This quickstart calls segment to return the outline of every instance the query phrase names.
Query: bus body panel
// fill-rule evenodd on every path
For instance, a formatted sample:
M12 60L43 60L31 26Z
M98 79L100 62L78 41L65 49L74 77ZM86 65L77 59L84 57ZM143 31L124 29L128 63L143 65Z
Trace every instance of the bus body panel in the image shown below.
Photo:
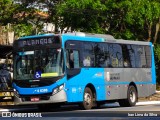
M154 93L155 91L155 86L152 82L151 69L149 68L117 68L116 70L113 68L105 68L105 77L107 88L106 86L107 92L107 100L118 99L123 99L127 97L127 90L130 83L132 82L136 84L138 95L138 97L142 97L147 96Z
M53 84L49 86L39 87L29 88L25 88L17 86L14 82L13 85L13 87L17 90L19 94L24 95L30 95L34 94L37 95L35 94L39 95L40 94L51 93L54 91L52 90L59 86L65 83L66 81L66 77L65 77L61 79L57 82L56 82Z
M64 85L65 88L66 77L65 77L61 79L57 82L49 86L40 87L32 88L23 88L18 86L14 83L13 82L13 86L16 90L14 98L15 104L34 104L49 103L66 102L67 102L67 93L66 89L63 89L59 92L55 94L53 94L53 90L60 86L60 85ZM34 97L40 99L40 100L35 101L31 101L32 96L34 99ZM43 98L41 101L41 96L43 96ZM47 98L49 99L46 99Z
M151 70L152 68L151 72L152 76L152 83L156 85L156 73L155 69L156 71L155 66L155 61L154 56L154 52L153 48L154 50L152 43L150 43L151 51L152 55L151 53L152 57L151 55L152 63L152 65Z
M21 105L25 104L23 105L28 104L40 104L55 103L59 103L66 102L67 101L67 97L66 92L65 90L61 90L61 91L54 95L49 96L49 99L45 100L46 99L42 100L36 100L36 99L40 99L41 97L41 95L40 94L36 96L34 94L29 96L28 99L28 100L23 101L23 97L20 97L16 94L15 93L14 100L16 105ZM34 101L31 101L31 99L35 99ZM42 95L44 96L43 93Z
M96 100L98 101L102 100L106 100L106 96L104 96L105 91L104 80L104 70L103 68L98 70L96 70L93 68L81 68L81 70L80 74L73 77L68 80L67 85L68 85L70 89L69 90L68 96L72 96L68 98L68 102L82 102L83 100L83 96L85 88L88 84L92 84L94 87L96 91ZM99 42L102 41L102 38L98 38L84 37L72 36L62 35L62 41L63 39L62 46L65 50L65 45L68 40L72 41L90 41L90 42L94 40L95 41ZM64 53L65 63L66 61L66 49Z
M100 68L96 70L93 68L82 68L80 74L77 75L72 78L68 79L67 85L69 86L69 96L72 96L71 99L68 100L68 102L81 102L83 101L83 97L84 91L86 87L88 84L92 84L94 87L96 91L95 90L96 94L96 97L97 101L104 100L106 100L106 96L103 94L106 94L105 89L104 83L105 85L104 78L104 69L102 68Z
M48 93L52 93L54 88L56 88L58 85L56 83L50 86L48 86L46 87L47 86L42 87L30 88L23 88L18 86L14 84L13 85L15 89L20 93L18 94L25 95L30 95L35 94L36 95Z

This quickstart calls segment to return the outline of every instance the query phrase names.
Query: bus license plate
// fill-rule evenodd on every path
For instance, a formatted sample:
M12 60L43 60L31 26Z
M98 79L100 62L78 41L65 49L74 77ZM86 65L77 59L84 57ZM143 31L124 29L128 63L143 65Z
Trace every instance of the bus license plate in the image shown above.
M36 102L40 100L39 97L31 97L31 101L34 102Z

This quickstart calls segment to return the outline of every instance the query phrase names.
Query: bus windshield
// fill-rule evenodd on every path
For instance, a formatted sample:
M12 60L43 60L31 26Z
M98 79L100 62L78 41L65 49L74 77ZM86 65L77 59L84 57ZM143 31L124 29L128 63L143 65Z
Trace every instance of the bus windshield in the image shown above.
M33 51L29 51L17 52L14 58L14 75L15 79L19 80L34 79L48 78L53 77L62 76L64 71L63 70L63 60L62 49L58 49L49 48L45 49L38 49Z

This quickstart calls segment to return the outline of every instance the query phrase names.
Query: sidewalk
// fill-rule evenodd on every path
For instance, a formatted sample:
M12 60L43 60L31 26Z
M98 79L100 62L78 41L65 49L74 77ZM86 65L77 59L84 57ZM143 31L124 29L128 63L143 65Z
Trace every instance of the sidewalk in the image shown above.
M156 93L148 97L139 98L138 100L139 102L146 101L160 101L160 91L156 91Z

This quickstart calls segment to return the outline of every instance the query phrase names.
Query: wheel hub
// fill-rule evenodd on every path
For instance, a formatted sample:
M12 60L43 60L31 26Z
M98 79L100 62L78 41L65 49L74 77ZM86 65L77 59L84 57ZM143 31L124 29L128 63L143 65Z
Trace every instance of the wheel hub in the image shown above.
M84 100L86 104L86 105L90 105L91 103L91 95L89 93L85 93Z
M130 99L133 104L136 100L136 97L135 92L131 90L130 93Z

